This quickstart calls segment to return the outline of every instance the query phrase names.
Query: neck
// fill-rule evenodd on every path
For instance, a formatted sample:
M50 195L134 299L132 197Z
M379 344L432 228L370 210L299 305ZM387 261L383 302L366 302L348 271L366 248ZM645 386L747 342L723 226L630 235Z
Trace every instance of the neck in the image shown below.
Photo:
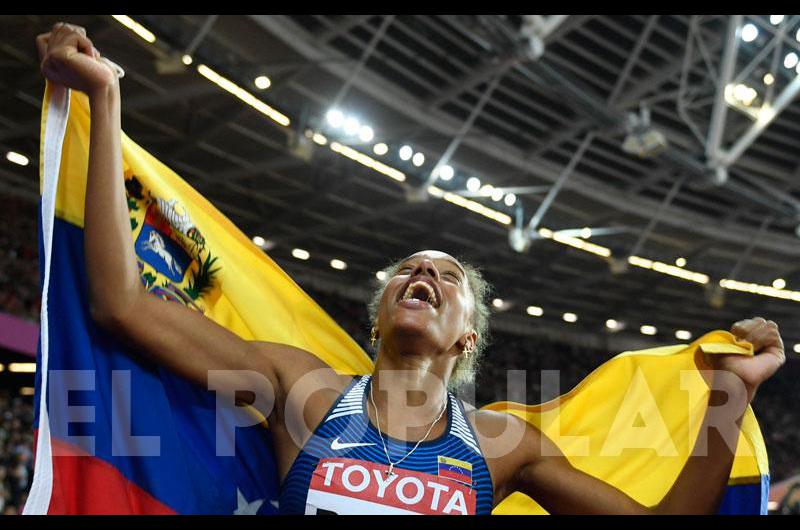
M392 356L381 350L375 365L371 390L375 405L380 411L382 427L387 429L388 433L396 432L399 426L412 432L419 428L425 428L435 419L446 405L446 379L447 369L438 365L433 359L416 356ZM395 437L406 438L402 435Z

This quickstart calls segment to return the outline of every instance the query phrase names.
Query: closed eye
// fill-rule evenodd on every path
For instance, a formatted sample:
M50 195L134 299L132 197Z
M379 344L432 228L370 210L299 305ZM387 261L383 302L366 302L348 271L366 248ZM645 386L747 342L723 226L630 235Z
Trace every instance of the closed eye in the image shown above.
M452 279L458 283L461 279L459 275L455 273L450 271L443 272L443 276L448 276Z

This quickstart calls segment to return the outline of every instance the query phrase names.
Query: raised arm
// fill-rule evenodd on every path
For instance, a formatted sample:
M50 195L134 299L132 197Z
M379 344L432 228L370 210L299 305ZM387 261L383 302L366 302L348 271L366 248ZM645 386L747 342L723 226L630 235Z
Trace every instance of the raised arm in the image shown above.
M132 240L124 187L121 147L120 91L116 74L105 64L81 27L58 23L50 33L40 35L37 40L44 75L51 81L86 93L90 99L91 117L90 148L85 205L85 253L89 282L89 296L92 317L101 327L127 340L140 352L188 379L206 386L208 370L254 370L266 376L277 393L291 385L292 380L313 369L326 367L315 356L290 346L246 341L197 312L175 303L166 302L146 293L141 282ZM233 386L245 380L232 379Z
M673 486L657 506L649 507L640 504L616 488L573 467L552 441L540 432L527 424L520 449L524 454L520 457L523 463L512 477L509 490L518 490L532 497L551 513L592 514L712 514L717 512L726 488L735 453L725 440L737 443L742 416L760 384L774 374L784 361L783 345L776 323L757 318L736 323L731 331L737 336L752 343L757 353L755 357L733 356L713 356L709 360L714 371L709 406L700 433L706 433L706 443L699 437L691 455Z

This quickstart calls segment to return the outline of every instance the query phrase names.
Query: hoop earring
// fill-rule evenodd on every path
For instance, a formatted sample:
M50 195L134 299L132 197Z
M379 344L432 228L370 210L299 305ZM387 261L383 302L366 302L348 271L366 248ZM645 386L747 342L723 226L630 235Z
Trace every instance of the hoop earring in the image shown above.
M377 339L377 334L378 332L377 327L373 326L371 329L370 338L370 344L373 348L375 345L375 343Z

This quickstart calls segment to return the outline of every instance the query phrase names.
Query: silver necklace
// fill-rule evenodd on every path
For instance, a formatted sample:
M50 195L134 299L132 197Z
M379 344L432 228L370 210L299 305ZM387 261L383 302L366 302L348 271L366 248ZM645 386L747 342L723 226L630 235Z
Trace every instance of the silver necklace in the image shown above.
M389 467L385 474L390 476L394 474L393 470L395 466L400 464L412 454L418 447L431 433L433 428L442 417L447 407L448 400L446 392L443 406L437 417L431 424L423 438L417 441L413 448L399 460L395 462L392 462L388 450L387 445L382 434L378 409L374 402L373 391L373 386L371 381L370 386L370 401L376 413L377 430L380 438Z

